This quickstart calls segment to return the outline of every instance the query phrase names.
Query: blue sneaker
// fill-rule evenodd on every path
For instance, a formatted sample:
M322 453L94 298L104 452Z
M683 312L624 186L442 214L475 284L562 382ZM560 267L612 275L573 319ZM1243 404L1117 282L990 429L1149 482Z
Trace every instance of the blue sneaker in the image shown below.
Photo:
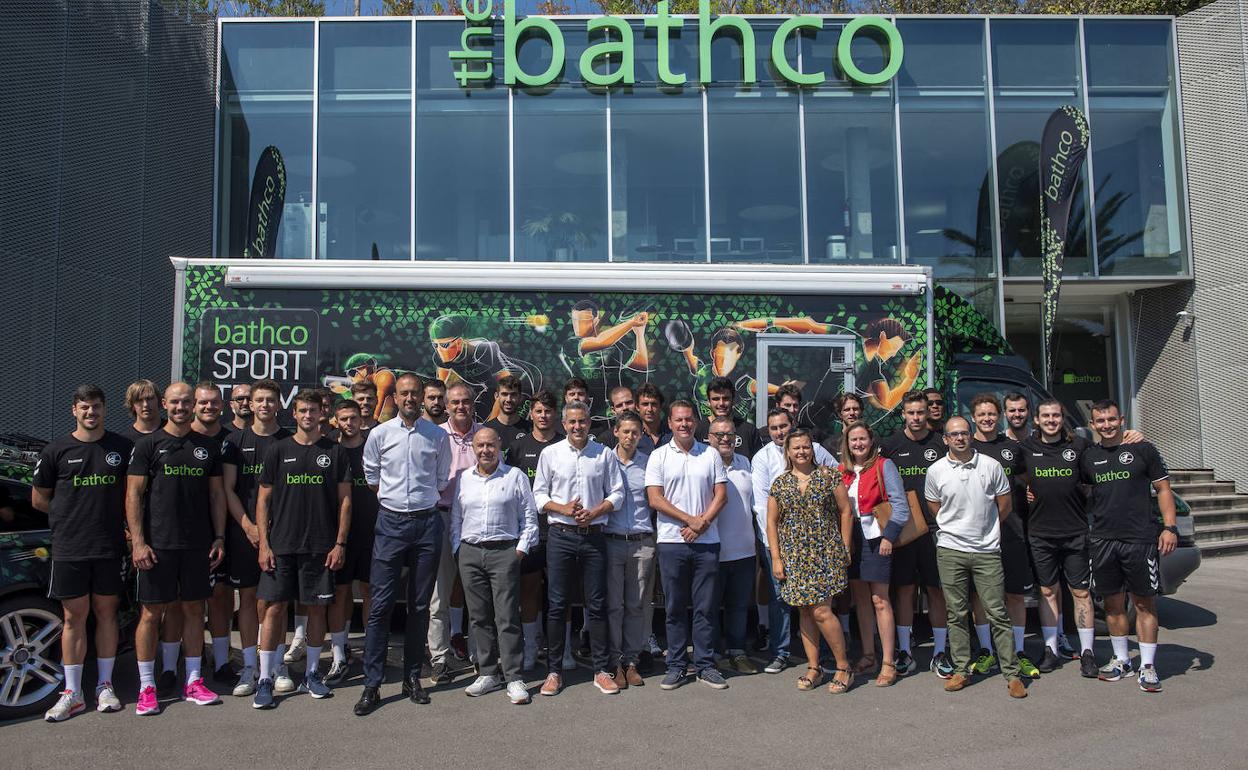
M716 668L708 668L699 673L697 676L698 681L714 689L721 690L728 689L729 685L721 673Z
M1115 658L1099 669L1098 677L1101 681L1112 682L1116 682L1128 677L1132 674L1132 667L1130 661L1123 661Z
M273 708L275 704L274 693L274 684L272 679L260 679L256 686L253 702L253 708L258 709L269 709Z
M660 688L664 690L673 690L678 688L685 683L686 675L684 669L669 669L660 684Z
M298 688L298 692L305 692L311 695L315 699L320 699L332 696L332 691L330 687L326 685L318 671L314 671L307 674L303 681Z
M942 651L933 657L928 668L940 678L946 680L950 679L956 671L947 651Z

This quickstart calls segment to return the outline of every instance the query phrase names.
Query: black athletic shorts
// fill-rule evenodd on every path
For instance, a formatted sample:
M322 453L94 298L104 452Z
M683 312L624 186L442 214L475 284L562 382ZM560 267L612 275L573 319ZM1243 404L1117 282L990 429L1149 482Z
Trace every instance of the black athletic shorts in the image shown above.
M1156 542L1140 543L1090 538L1089 543L1093 591L1102 596L1117 594L1125 590L1134 596L1151 597L1159 594L1159 557Z
M344 564L338 571L333 573L335 586L348 585L355 580L366 584L370 582L370 576L372 561L372 553L373 539L370 535L366 543L349 542L345 551Z
M1090 573L1088 537L1085 533L1072 536L1051 538L1032 535L1029 540L1037 581L1042 586L1054 586L1063 576L1069 588L1088 589L1090 584Z
M176 601L196 601L208 599L212 593L212 587L210 582L211 564L207 548L183 550L154 550L156 562L151 569L138 571L138 602L149 604L161 604Z
M124 557L110 557L80 561L59 561L53 560L49 587L48 598L62 600L74 599L91 594L113 596L121 594L123 590L128 559Z
M922 585L927 588L939 589L941 585L936 559L935 533L931 531L907 545L893 549L890 583L894 586Z
M224 557L217 567L210 569L209 579L211 588L215 590L218 585L230 585L229 558L228 548L225 548L226 552Z
M275 569L270 572L262 572L257 592L257 599L270 602L287 602L296 601L308 605L326 605L331 604L334 596L334 572L325 566L326 554L317 554L299 554L275 555Z
M225 561L228 565L228 578L230 585L236 588L255 588L259 583L261 573L258 561L258 549L252 545L241 528L232 526L228 529L226 547L227 556Z
M546 568L546 542L539 540L521 560L521 575L528 574L539 573Z
M1002 525L1000 541L1001 555L1004 577L1004 589L1007 594L1024 595L1034 590L1036 581L1031 562L1031 556L1026 542L1012 530Z

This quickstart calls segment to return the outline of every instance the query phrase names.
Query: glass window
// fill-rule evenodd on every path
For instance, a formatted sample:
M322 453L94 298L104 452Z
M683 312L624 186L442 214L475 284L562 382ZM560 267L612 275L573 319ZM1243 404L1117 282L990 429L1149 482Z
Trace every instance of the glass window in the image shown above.
M907 263L932 265L936 279L971 301L984 316L997 319L997 262L994 255L991 192L991 155L986 92L983 20L902 20L897 24L905 43L905 60L897 78L901 117L901 142Z
M1054 111L1067 103L1083 109L1077 20L993 19L991 23L994 84L1001 253L1008 275L1040 275L1041 255L1039 242L1040 208L1038 170L1040 146L1045 124ZM1088 275L1092 273L1086 217L1088 192L1085 184L1086 164L1076 185L1068 227L1063 271L1065 275Z
M369 22L325 22L320 25L318 173L318 257L335 259L411 259L410 232L411 210L411 22Z
M770 65L770 41L778 24L755 20L752 25L755 33L756 85L742 85L742 47L736 38L722 34L712 43L712 68L715 80L707 88L711 260L720 261L791 263L803 262L799 115L797 90L774 80ZM796 61L796 39L789 38L790 61Z
M1170 20L1086 20L1085 31L1088 62L1092 163L1095 178L1096 242L1101 274L1121 275L1171 275L1184 272L1187 266L1182 224L1182 192Z
M312 165L313 88L313 23L276 23L225 23L221 25L218 215L217 251L219 256L243 256L246 237L250 191L257 162L266 147L272 145L281 153L286 171L286 192L274 255L280 258L309 258L313 256Z
M508 260L510 256L508 113L508 92L502 85L502 45L495 47L494 82L479 87L463 88L455 81L448 52L459 49L463 21L417 21L416 100L416 260Z
M633 22L633 31L637 65L637 85L615 87L610 93L613 260L618 261L706 262L706 250L703 133L701 88L696 84L696 34L691 32L670 42L672 70L693 75L682 87L658 86L656 34Z

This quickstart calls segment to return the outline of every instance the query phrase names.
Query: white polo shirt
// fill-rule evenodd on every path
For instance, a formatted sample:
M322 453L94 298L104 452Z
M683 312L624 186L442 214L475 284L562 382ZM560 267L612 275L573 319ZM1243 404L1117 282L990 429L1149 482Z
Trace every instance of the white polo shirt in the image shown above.
M995 497L1011 494L1011 487L1002 467L995 459L975 451L966 463L957 462L947 454L932 465L927 472L925 484L925 499L941 504L936 518L938 527L937 546L964 552L983 553L1000 552L1000 519Z
M715 521L721 544L720 561L724 562L750 558L755 555L754 519L752 509L752 484L750 463L742 454L734 454L731 465L725 465L727 480L725 503Z
M689 452L683 452L674 440L656 449L650 456L647 466L645 481L647 488L654 486L662 488L664 497L673 505L690 516L700 517L712 500L715 484L728 482L724 464L718 453L705 444L695 441ZM679 532L683 525L660 512L657 516L657 543L685 543ZM712 544L721 542L715 520L695 542Z

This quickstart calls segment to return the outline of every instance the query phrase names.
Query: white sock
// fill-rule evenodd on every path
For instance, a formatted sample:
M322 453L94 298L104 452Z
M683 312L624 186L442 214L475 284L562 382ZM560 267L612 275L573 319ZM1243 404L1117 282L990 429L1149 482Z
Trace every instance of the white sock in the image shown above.
M540 624L538 622L522 623L524 642L524 650L526 655L537 650L538 644L539 628Z
M65 690L80 694L83 668L83 664L67 664L63 666L65 678Z
M1140 656L1141 667L1154 665L1157 648L1157 643L1149 643L1139 642Z
M348 638L348 630L331 633L331 643L333 659L334 663L342 664L346 662L346 646Z
M1128 638L1125 636L1111 636L1110 638L1115 659L1125 662L1129 662L1129 649Z
M322 646L314 646L308 645L307 652L305 672L309 675L315 673L318 669Z
M1095 637L1095 628L1079 628L1078 633L1080 644L1080 652L1093 649Z
M986 624L982 625L976 624L975 628L980 648L986 650L992 650L990 626Z
M1022 652L1024 649L1025 626L1014 625L1012 628L1014 643L1016 652Z
M899 625L896 627L898 640L898 645L901 650L909 654L911 653L911 644L912 626L905 626Z
M186 684L188 685L201 678L201 656L186 656L185 660L186 674Z
M464 610L460 607L451 606L450 611L451 634L462 634Z
M155 683L155 661L140 661L137 662L140 680L140 690L150 686L154 687Z
M1042 626L1042 635L1046 646L1057 656L1058 651L1058 627L1054 626Z
M935 627L932 629L934 638L934 646L933 655L946 651L947 641L947 627Z
M230 636L223 637L212 637L213 663L214 668L220 668L228 663L229 659Z
M111 683L112 675L115 661L115 657L97 658L97 686L106 683Z
M308 620L308 615L295 615L294 618L295 627L294 632L294 640L306 640L306 628Z
M245 667L251 668L255 670L257 666L257 647L253 645L253 646L243 648L242 653Z
M838 619L844 634L847 638L850 634L850 614L848 613L838 615Z
M181 642L161 642L162 672L168 671L172 671L176 672L178 656L181 648Z
M765 604L756 604L759 625L769 629L769 607Z
M259 650L259 660L260 670L259 679L263 680L267 679L271 680L274 671L280 663L280 653L275 651L271 651Z

